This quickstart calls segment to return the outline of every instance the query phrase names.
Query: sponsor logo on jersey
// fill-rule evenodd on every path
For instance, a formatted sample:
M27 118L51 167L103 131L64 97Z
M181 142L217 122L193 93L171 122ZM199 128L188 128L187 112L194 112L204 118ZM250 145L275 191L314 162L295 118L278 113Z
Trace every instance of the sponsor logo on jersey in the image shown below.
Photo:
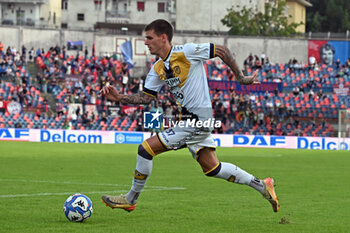
M166 83L169 88L172 88L180 85L181 81L179 77L173 77L175 78L170 78L165 80Z

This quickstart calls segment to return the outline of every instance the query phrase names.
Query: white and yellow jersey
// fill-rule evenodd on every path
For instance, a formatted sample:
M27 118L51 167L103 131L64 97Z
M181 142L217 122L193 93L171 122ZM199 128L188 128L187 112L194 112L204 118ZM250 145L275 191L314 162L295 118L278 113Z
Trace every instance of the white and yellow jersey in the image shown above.
M155 97L165 83L166 84L180 106L185 109L190 113L196 114L201 119L212 117L212 107L209 92L208 83L203 64L203 61L213 58L215 56L214 51L214 44L210 43L205 43L203 44L189 44L173 46L168 55L164 60L160 59L153 66L147 76L145 82L144 93Z

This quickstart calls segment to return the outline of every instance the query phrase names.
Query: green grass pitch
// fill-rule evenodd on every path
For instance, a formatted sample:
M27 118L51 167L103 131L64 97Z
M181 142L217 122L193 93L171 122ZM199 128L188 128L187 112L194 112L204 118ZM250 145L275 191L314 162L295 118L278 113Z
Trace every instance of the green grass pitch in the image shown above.
M137 208L132 212L108 208L101 201L100 197L104 194L119 194L129 191L135 166L137 145L110 145L10 142L1 141L0 146L0 232L119 232L157 232L161 233L180 232L293 232L350 232L350 151L293 150L281 149L217 148L218 157L222 161L231 162L260 178L273 177L276 183L276 191L280 200L280 213L274 213L269 203L257 192L250 187L231 183L218 179L204 176L199 166L186 149L168 152L157 156L154 160L153 171L144 191L140 196ZM94 214L84 223L71 223L65 217L63 211L63 203L68 196L78 192L85 194L93 201Z

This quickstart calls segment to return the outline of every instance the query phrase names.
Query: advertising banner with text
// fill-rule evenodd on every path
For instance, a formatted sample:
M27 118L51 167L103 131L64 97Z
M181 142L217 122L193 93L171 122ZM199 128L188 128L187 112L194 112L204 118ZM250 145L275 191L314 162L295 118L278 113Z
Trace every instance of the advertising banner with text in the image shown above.
M234 81L223 81L209 80L208 83L209 87L211 90L215 90L217 88L221 90L222 91L229 91L231 87L234 89L237 94L241 93L245 94L253 92L258 93L265 93L266 91L271 92L275 91L277 89L281 93L283 88L282 83L264 82L263 82L259 85L240 85L238 82Z
M42 142L76 143L112 144L139 144L151 136L149 132L134 132L112 131L75 130L63 130L41 129L26 129L0 128L0 141L19 141ZM256 135L244 135L214 134L213 136L217 146L220 147L243 147L266 148L306 149L331 150L350 150L350 138L344 138L340 139L332 137L308 137Z

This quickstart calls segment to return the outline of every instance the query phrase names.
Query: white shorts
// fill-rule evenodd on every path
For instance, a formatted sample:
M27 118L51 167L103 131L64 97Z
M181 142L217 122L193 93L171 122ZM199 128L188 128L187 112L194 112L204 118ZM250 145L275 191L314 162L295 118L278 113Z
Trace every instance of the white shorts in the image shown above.
M208 128L204 128L186 127L188 128L180 127L173 127L166 130L162 131L158 134L159 138L164 146L169 149L174 150L182 148L187 146L192 155L194 159L197 159L198 157L197 153L203 148L207 147L216 149L216 144L211 133L212 132Z

